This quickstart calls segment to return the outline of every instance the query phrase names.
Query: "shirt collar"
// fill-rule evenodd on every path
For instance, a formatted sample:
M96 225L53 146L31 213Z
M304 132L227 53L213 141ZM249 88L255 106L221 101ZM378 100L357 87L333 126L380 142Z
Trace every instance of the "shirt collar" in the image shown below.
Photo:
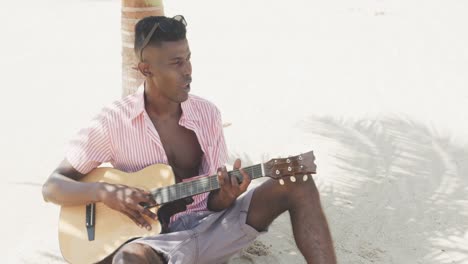
M196 107L194 104L192 96L189 93L189 96L187 100L181 103L182 113L181 120L191 120L195 121L199 120L199 117L197 113ZM131 119L133 119L145 112L144 93L144 83L139 86L139 87L133 96L134 96L134 105L133 110L131 115Z
M130 118L133 119L137 117L144 112L145 108L144 107L144 84L141 84L138 88L136 92L132 95L131 94L131 99L133 102L133 107Z

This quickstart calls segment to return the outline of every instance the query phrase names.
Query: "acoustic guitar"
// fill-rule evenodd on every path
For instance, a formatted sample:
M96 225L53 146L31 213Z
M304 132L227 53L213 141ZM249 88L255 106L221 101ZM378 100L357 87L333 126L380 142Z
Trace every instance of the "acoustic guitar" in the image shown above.
M59 221L59 243L61 252L66 261L77 264L86 263L86 264L99 262L116 251L120 247L128 241L140 237L153 236L166 232L171 216L185 210L193 195L220 189L216 175L208 176L185 182L177 183L173 172L170 166L163 164L156 164L134 173L127 173L111 168L96 168L80 180L84 182L106 182L112 184L122 184L150 191L158 206L149 209L158 214L158 221L145 216L143 217L153 226L150 231L139 227L127 216L100 203L76 206L62 206ZM316 170L313 151L291 157L273 159L265 163L242 168L253 179L268 177L273 178L283 185L288 178L290 182L307 181ZM232 177L236 177L238 181L242 182L242 176L238 170L227 172Z

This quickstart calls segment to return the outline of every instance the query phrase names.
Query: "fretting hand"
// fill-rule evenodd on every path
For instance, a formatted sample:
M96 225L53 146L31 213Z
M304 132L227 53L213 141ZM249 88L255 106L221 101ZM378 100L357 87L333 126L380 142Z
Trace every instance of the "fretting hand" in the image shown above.
M235 176L230 177L227 172L226 167L219 168L217 174L218 181L220 186L220 190L218 191L217 196L218 201L222 208L227 208L231 206L240 195L246 191L251 181L250 177L241 167L241 160L237 158L233 166L234 170L239 169L240 172L243 178L241 183L239 184Z

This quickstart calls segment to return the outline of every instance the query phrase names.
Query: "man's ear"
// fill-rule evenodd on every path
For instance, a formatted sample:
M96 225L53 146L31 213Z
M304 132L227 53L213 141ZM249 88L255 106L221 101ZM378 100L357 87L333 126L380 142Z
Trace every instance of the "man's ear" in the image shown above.
M150 70L150 64L143 62L139 62L138 65L138 69L140 72L141 73L146 77L150 77L152 76L152 72Z

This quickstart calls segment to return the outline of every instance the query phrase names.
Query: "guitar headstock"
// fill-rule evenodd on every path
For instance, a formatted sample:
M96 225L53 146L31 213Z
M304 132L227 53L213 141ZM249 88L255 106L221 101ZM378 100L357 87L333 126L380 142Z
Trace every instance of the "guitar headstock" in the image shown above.
M309 174L315 174L316 172L315 155L314 157L313 151L309 151L309 152L298 155L285 158L280 158L272 159L264 164L265 176L278 180L279 180L280 184L284 184L283 178L289 177L292 182L296 182L296 176L300 176L303 181L307 181Z

